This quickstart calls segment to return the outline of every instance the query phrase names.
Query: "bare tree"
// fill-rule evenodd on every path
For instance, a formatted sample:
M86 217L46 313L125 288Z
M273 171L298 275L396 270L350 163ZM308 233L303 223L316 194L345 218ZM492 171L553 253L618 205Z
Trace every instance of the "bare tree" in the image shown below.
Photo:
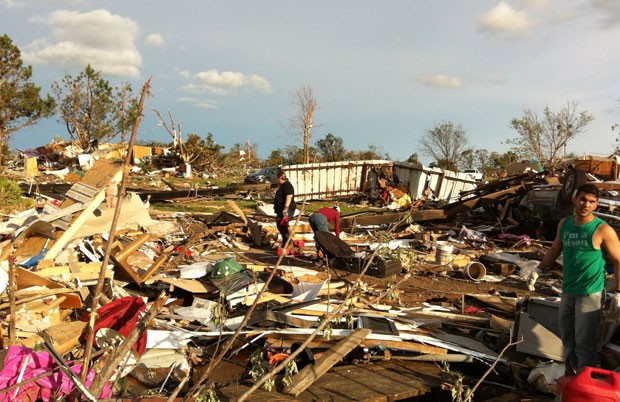
M310 159L310 146L311 128L317 127L313 125L313 118L315 111L319 109L320 106L314 97L313 90L308 84L300 88L293 96L293 104L296 109L295 114L290 117L288 123L288 128L292 133L294 135L298 135L301 133L303 140L303 163L309 163Z
M189 163L190 157L185 154L183 147L182 134L181 125L180 121L175 124L174 118L169 110L168 113L170 120L170 125L167 124L158 110L152 109L159 119L158 125L162 125L166 131L173 139L173 147L178 149L179 153L182 157L185 163Z
M541 161L552 165L558 162L565 154L567 143L584 130L587 125L595 118L586 111L577 112L577 103L569 101L559 112L555 113L551 111L549 107L545 107L542 118L538 117L536 113L528 109L524 111L524 116L512 120L510 126L517 131L518 137L506 141L513 146L513 151L527 158L533 157Z
M459 162L467 146L467 139L465 131L461 125L456 125L451 122L443 122L435 125L435 127L427 131L426 135L420 139L420 149L422 153L435 159L438 167L451 170L457 170Z

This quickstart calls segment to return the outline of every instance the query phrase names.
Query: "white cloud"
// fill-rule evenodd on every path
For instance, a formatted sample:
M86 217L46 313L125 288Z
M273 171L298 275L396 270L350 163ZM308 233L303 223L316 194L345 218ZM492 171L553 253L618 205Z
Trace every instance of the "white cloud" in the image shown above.
M270 84L264 77L257 75L246 75L240 72L225 71L221 73L215 69L199 72L193 76L199 82L188 84L183 87L184 91L192 93L200 93L209 92L217 94L225 94L234 89L240 89L255 90L265 92L270 92L271 88Z
M219 107L219 102L215 100L206 100L189 97L182 97L177 99L177 101L187 103L189 103L202 108L211 109L215 109Z
M607 28L616 26L620 24L620 1L616 0L590 0L592 7L598 11L601 15L601 20L603 27Z
M533 26L527 15L524 11L518 11L514 9L508 4L502 1L496 6L481 17L479 23L481 29L490 33L496 34L510 38L515 38L524 37L528 35Z
M164 44L164 40L163 36L159 34L153 33L154 34L150 34L145 38L145 42L148 46L152 47L156 47L160 46Z
M133 77L138 77L141 63L141 55L135 45L135 41L139 30L138 24L133 19L111 14L108 10L100 9L85 13L74 11L61 10L53 12L45 18L37 18L32 20L49 25L53 40L39 39L28 45L23 53L24 59L27 63L36 64L51 64L60 65L66 68L76 68L81 69L88 64L105 74Z
M5 8L10 9L16 8L23 7L26 5L24 2L16 0L0 0L0 4L2 4Z
M428 86L442 87L454 89L460 88L462 85L458 77L451 77L444 75L438 74L440 75L429 75L421 78L419 81Z
M184 78L188 78L190 77L190 73L189 70L183 70L179 72L179 75Z

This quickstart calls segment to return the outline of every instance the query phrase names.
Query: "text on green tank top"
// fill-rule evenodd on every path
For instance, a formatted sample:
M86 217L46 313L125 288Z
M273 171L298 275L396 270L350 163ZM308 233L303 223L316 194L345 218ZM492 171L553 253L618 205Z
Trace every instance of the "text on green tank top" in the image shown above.
M560 230L560 238L562 243L563 255L563 278L562 291L576 295L587 295L604 290L605 276L604 269L605 263L602 250L594 248L592 241L592 236L600 225L606 223L597 217L585 224L581 225L575 225L573 215L566 218Z

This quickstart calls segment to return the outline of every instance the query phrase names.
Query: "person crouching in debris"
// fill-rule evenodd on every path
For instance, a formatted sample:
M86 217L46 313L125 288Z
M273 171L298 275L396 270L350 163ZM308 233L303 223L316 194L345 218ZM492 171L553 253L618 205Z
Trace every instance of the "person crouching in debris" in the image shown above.
M615 275L615 291L620 287L620 242L614 228L593 214L598 206L599 189L593 184L584 184L578 188L576 193L572 198L574 213L559 222L556 236L552 245L539 265L540 269L548 268L562 253L563 257L563 272L562 293L559 311L559 323L567 374L571 374L586 366L596 366L598 362L598 348L605 283L605 256L613 263Z
M294 188L288 179L284 171L280 170L277 174L277 178L278 188L275 194L274 201L274 210L276 214L276 223L278 230L282 237L282 247L284 247L290 237L289 228L289 216L292 217L296 208L296 204L294 200Z
M309 218L309 223L313 231L316 240L316 232L329 232L329 223L334 223L334 228L335 234L339 239L340 235L340 209L337 205L333 207L323 207L311 214ZM317 252L317 257L321 257L319 254L320 248L318 242L315 241Z

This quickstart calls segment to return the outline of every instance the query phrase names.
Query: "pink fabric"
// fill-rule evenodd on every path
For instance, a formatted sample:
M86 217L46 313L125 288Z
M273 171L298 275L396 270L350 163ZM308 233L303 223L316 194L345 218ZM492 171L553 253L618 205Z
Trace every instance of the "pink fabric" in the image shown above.
M17 346L9 346L4 362L4 366L0 372L0 389L4 389L17 383L23 369L23 374L19 381L20 383L56 368L57 364L47 352L43 351L34 353L31 349ZM58 370L52 374L30 383L25 384L16 389L0 394L0 401L4 402L21 401L25 402L34 401L39 398L45 402L73 392L76 388L74 383L62 371ZM94 370L89 370L85 383L89 387L95 376ZM98 398L107 398L111 391L107 383ZM70 368L79 377L81 369L81 364L75 364Z

